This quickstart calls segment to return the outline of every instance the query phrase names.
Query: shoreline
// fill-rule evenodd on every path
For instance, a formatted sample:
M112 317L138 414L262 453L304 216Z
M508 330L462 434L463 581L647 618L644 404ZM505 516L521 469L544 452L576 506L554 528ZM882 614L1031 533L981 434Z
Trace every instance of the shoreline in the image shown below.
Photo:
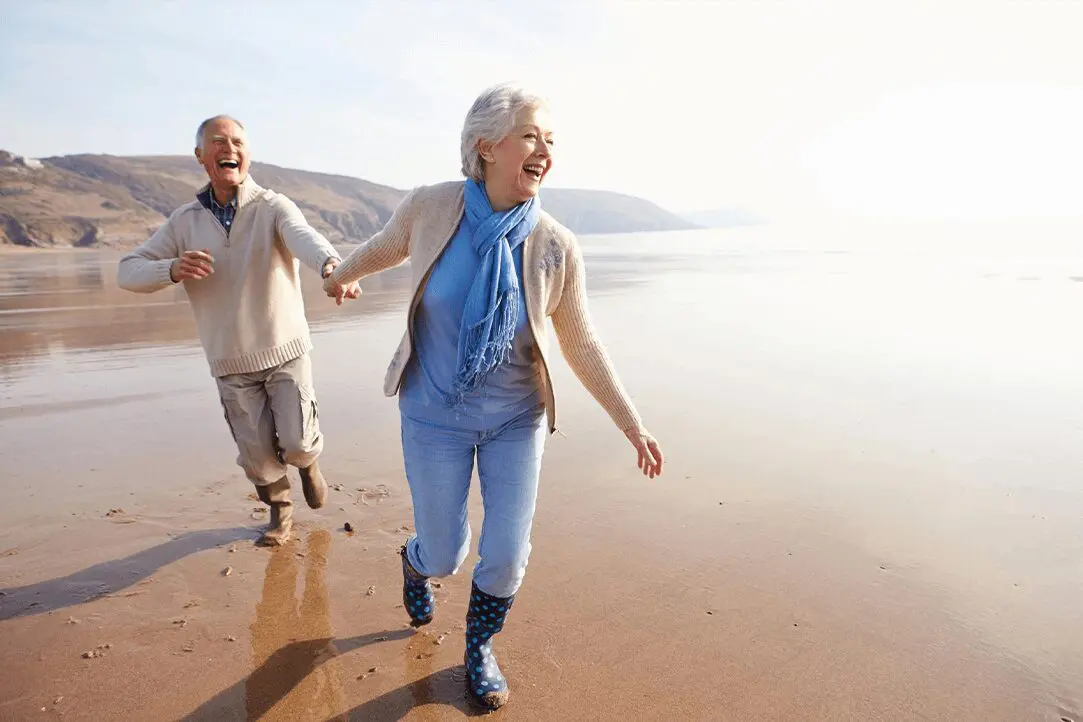
M670 271L629 282L623 258L613 273L595 262L591 311L622 378L667 453L666 474L652 482L637 474L629 444L561 362L553 371L564 432L548 439L527 579L495 648L512 686L511 703L496 715L509 719L874 719L1080 719L1083 708L1083 631L1074 603L1081 584L1072 572L1083 502L1070 473L1079 457L1068 418L1079 409L1066 389L994 383L982 376L928 375L917 388L856 351L844 357L823 323L814 347L764 301L764 280ZM306 508L293 472L296 527L292 543L276 551L252 546L265 514L239 468L206 366L180 306L148 307L142 322L113 308L113 292L59 279L49 288L81 294L88 311L59 311L38 337L5 331L3 434L9 502L0 511L0 719L454 719L470 715L462 689L462 625L474 555L437 590L437 620L419 633L407 628L397 550L409 533L411 517L398 437L396 400L383 397L379 383L401 332L404 286L393 278L374 284L366 304L313 320L315 384L328 445L321 463L334 490L322 511ZM725 334L693 333L675 321L694 307ZM469 502L476 550L481 509L475 484ZM116 339L146 339L150 327L160 336L137 349L122 350Z

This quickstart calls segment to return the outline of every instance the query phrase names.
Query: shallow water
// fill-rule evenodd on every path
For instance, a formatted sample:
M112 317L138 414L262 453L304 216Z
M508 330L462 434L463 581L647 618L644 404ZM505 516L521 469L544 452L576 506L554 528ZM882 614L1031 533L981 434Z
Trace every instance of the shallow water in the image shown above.
M739 719L775 713L802 718L1079 718L1083 696L1083 618L1078 614L1083 558L1083 438L1083 336L1075 331L1083 306L1083 254L1059 238L1043 243L926 234L916 241L759 229L584 238L594 318L626 385L667 453L667 475L653 484L636 477L627 445L562 364L556 369L560 435L551 440L520 625L508 628L511 679L519 681L511 718L566 717L575 707L577 681L608 702L595 717ZM48 707L57 694L84 701L80 719L97 710L151 709L119 700L128 664L141 685L165 683L140 666L138 647L184 679L172 702L154 702L161 718L332 718L461 715L454 644L401 635L393 551L410 516L397 448L394 402L379 394L383 373L401 329L409 276L405 267L365 281L362 300L337 309L304 274L329 469L346 483L349 500L318 513L301 510L296 555L219 548L231 528L250 535L252 511L181 290L140 297L114 287L116 254L90 251L0 254L0 429L6 472L0 484L0 627L3 669L41 651L38 666L0 677L0 716ZM200 659L203 677L168 635L187 595L218 600L192 627L208 640L230 634L240 640ZM86 626L62 627L63 620L89 609L129 653L84 662L63 635L86 635ZM236 585L221 599L219 569L234 565ZM469 582L466 571L446 584L450 604ZM346 519L364 522L354 538L338 531ZM203 536L162 540L187 529Z

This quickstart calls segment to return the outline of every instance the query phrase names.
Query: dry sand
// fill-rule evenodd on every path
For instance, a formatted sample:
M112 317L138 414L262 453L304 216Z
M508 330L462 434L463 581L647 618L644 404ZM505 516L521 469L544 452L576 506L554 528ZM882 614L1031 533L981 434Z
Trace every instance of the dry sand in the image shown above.
M927 720L1083 720L1083 647L1079 451L1062 424L1078 433L1078 396L1044 409L984 402L980 385L946 374L901 393L884 366L822 353L824 346L787 345L780 314L757 313L751 280L728 279L724 289L701 258L657 250L624 257L601 250L588 254L595 318L628 387L667 452L666 475L652 483L637 475L628 444L562 365L556 374L561 431L549 441L528 576L496 649L512 686L512 702L495 717L512 720ZM113 288L114 255L9 254L0 273L0 432L4 462L0 516L0 719L135 720L438 720L471 716L462 688L462 628L472 558L437 590L437 620L418 633L405 625L397 548L410 532L410 503L402 471L395 402L380 395L382 373L402 327L402 271L366 283L363 301L340 310L311 292L316 382L327 445L323 466L334 489L324 510L308 510L298 490L295 540L278 550L253 546L263 515L240 471L183 299L172 291L141 299ZM476 534L480 513L476 489L470 503Z

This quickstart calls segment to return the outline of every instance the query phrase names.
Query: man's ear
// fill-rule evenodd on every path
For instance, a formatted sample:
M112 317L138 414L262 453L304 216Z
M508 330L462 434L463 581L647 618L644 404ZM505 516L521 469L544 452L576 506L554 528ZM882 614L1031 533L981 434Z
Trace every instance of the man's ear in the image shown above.
M203 161L202 160L202 149L197 146L194 150L194 154L197 160L202 165Z

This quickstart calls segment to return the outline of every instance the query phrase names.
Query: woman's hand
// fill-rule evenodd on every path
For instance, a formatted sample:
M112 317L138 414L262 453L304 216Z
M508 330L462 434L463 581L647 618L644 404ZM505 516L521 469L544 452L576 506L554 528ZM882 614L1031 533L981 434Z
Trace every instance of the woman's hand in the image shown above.
M338 283L333 280L333 274L334 268L338 265L338 261L334 259L330 259L325 265L322 271L322 275L324 279L323 288L327 296L336 300L337 305L342 305L344 299L357 299L361 294L360 285L356 282L346 285Z
M638 467L642 470L644 475L652 479L662 474L663 455L657 441L644 428L634 428L624 431L627 437L638 453Z

